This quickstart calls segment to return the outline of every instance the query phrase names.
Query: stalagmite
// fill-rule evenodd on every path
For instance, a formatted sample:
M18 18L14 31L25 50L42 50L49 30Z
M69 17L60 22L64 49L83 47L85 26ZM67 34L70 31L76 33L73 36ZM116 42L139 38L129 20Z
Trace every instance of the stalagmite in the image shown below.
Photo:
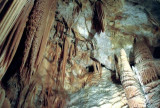
M145 108L146 106L145 99L140 88L140 87L139 83L138 83L134 73L131 68L127 59L127 57L124 49L121 49L121 71L120 76L121 82L123 86L130 108L136 108L134 107L141 108Z

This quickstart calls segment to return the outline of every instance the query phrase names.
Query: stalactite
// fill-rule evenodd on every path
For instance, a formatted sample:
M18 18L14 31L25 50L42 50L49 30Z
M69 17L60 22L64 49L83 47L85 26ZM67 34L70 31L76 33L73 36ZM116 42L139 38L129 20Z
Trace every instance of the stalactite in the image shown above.
M119 80L120 78L119 79L120 75L120 68L121 64L117 62L120 61L120 57L118 57L115 55L114 54L114 58L115 62L114 60L115 65L116 75L116 79Z
M27 92L26 97L24 100L24 105L23 103L24 107L25 108L32 107L36 107L34 103L35 97L35 91L37 82L35 81L33 81L29 86L29 88Z
M63 60L61 66L61 72L62 78L61 76L62 80L61 78L62 83L62 87L64 84L65 74L65 70L68 57L68 53L69 51L68 50L70 46L69 47L69 42L67 38L67 36L65 39L63 53Z
M72 59L72 55L73 57L75 53L74 47L74 44L72 43L70 47L69 58L70 61Z
M60 37L62 37L64 31L64 25L61 23L60 22L57 22L56 31L55 35L60 35ZM56 37L56 36L55 37Z
M22 61L22 64L20 68L20 72L22 73L22 70L25 64L28 57L29 53L32 43L34 37L38 28L41 23L41 20L43 19L41 19L44 13L44 9L43 11L45 4L46 6L46 2L42 0L38 0L40 1L37 1L35 5L29 20L29 24L27 25L27 29L26 33L27 37L26 35L27 38L25 42L25 46L24 53Z
M145 99L140 88L140 86L135 77L135 75L131 68L127 59L127 57L124 49L122 49L121 52L121 66L122 64L120 76L121 82L123 86L128 102L129 106L132 108L138 107L138 108L142 107L140 108L144 108L146 107L145 100Z
M96 0L95 5L94 9L95 7L94 11L93 22L93 27L96 31L96 32L100 33L101 31L104 32L105 24L105 19L104 21L105 15L103 7L103 3L101 1L97 1Z
M52 2L48 2L48 4L44 5L43 10L44 8L43 13L43 14L41 18L41 23L37 29L37 33L36 31L34 38L32 39L34 40L32 44L31 53L30 67L31 65L30 69L31 68L32 75L33 73L37 67L36 64L36 59L38 58L37 55L38 57L38 52L40 48L40 46L42 39L43 35L45 35L46 31L45 33L45 29L48 25L47 26L47 22L49 15L48 15L50 10L51 9L47 7L50 7L50 3ZM48 32L50 32L49 30Z
M8 0L0 0L0 14L8 2Z
M25 97L27 93L27 91L29 87L29 85L24 85L26 86L22 89L20 94L19 95L19 99L17 107L20 108L23 104L25 100Z
M35 95L34 92L36 85L36 83L38 82L34 81L33 82L29 84L24 87L20 94L19 101L17 106L18 108L25 107L25 108L29 107L33 107L34 106L33 101L35 100L33 100Z
M34 1L32 0L28 2L27 2L23 9L22 9L21 13L18 18L14 26L11 31L11 32L7 37L9 38L6 40L6 44L3 45L3 47L5 47L0 50L1 54L1 55L3 58L1 62L1 66L2 64L4 69L3 72L4 73L5 73L9 66L16 52L21 38L25 27L26 25L27 19L28 21L28 16L32 8L33 4ZM0 79L4 76L2 75Z
M63 105L65 105L66 98L63 89L62 91L63 87L60 85L62 84L57 81L62 79L60 78L64 77L60 74L59 75L60 70L58 68L60 67L56 66L60 63L57 61L59 61L61 54L64 54L61 51L61 46L60 48L58 44L52 47L48 47L48 45L51 46L54 44L52 43L47 45L47 48L50 48L51 52L49 51L50 54L52 54L53 50L53 47L56 47L56 50L54 55L52 55L48 56L50 55L46 54L49 55L44 57L46 58L43 58L43 60L36 74L40 75L40 77L41 77L39 81L40 83L41 81L40 86L42 86L42 91L41 91L42 93L41 94L44 100L42 102L42 107L47 108L49 107L50 108L58 106L62 108L63 108ZM52 57L53 56L55 56L52 58L54 58L53 60L49 61L48 57Z
M103 107L107 107L111 106L116 108L128 106L126 100L126 96L128 101L129 107L134 108L146 107L146 103L150 107L159 107L160 99L159 91L160 89L160 80L158 80L159 64L155 62L148 47L145 44L145 42L136 42L134 46L135 64L136 62L135 68L138 78L132 70L127 59L125 51L122 48L120 57L115 58L116 72L119 74L124 91L120 85L115 84L111 81L109 83L105 80L111 80L112 73L108 74L113 70L108 69L106 72L108 62L107 64L106 58L104 64L97 60L96 55L92 55L92 51L100 51L98 56L102 54L100 50L94 47L95 44L99 45L98 41L102 37L94 38L98 42L93 45L92 41L91 41L81 34L80 31L90 35L94 28L98 33L105 32L105 17L114 17L111 23L115 22L114 26L124 20L123 15L117 16L113 15L120 10L123 0L81 0L71 1L67 0L67 5L65 4L66 0L59 1L58 0L0 0L0 15L2 15L0 22L0 83L3 83L5 90L0 88L0 107L5 108L15 107L22 108L20 107L28 108L32 107L53 108L62 108L66 107L67 95L69 92L69 95L79 90L83 92L88 92L84 102L88 102L93 99L87 98L92 94L85 88L98 84L98 92L106 93L104 95L105 99L96 103L104 105L103 104L106 98L112 105L105 104ZM60 11L62 10L56 10L56 4L58 2L58 9L61 5L65 5L69 7L64 15L69 14L70 10L68 9L72 8L71 15L67 21ZM85 23L87 27L87 32L86 28L80 25L78 20L83 21L82 13L88 19ZM92 17L92 9L86 9L89 2L93 7L93 20ZM1 13L6 4L10 2L10 4L5 11L7 13ZM123 32L118 24L119 29L115 28L113 31L119 30L118 31ZM54 16L56 19L56 23L52 26L54 20ZM90 31L91 21L90 23L91 18L93 24ZM113 93L108 87L115 89ZM81 103L81 100L76 102L70 102L73 103ZM126 47L125 43L121 42L124 47ZM125 13L124 17L129 17ZM143 88L144 96L141 90ZM139 84L138 77L140 82L141 88ZM119 14L123 14L121 10ZM104 70L102 74L102 66ZM14 76L10 75L14 72ZM53 28L50 34L51 27ZM126 35L128 33L121 33ZM108 58L107 60L113 61ZM3 81L1 82L2 77L3 77ZM128 45L131 45L130 41ZM86 45L91 43L92 45ZM106 84L100 84L101 82ZM112 83L115 87L112 87ZM97 93L95 89L94 93ZM56 12L56 18L55 15L55 10ZM72 30L73 34L70 31ZM101 43L103 47L103 43Z
M49 13L47 19L47 25L44 32L41 42L38 54L36 60L36 66L39 66L42 60L44 53L47 43L49 36L50 30L54 21L55 17L55 13L57 0L50 0L48 7L50 7Z
M7 36L11 30L15 23L22 9L26 3L27 0L22 0L24 1L18 0L14 0L11 4L10 8L9 8L2 18L4 19L1 20L0 27L1 28L0 31L1 35L0 36L0 46L2 45L7 37Z
M56 0L36 0L33 9L32 9L33 3L34 5L34 0L24 1L20 1L16 2L16 0L14 0L13 3L16 6L13 8L12 4L8 11L11 13L11 18L9 19L5 19L5 20L12 21L13 25L13 27L11 31L7 31L10 32L10 33L6 39L3 40L7 42L1 42L0 47L4 48L5 49L0 49L1 54L6 56L7 57L2 56L0 57L4 59L2 63L7 64L7 69L9 65L12 61L12 59L16 53L16 58L20 59L21 59L22 64L17 64L22 66L16 66L18 67L20 71L20 82L18 82L14 82L19 85L19 83L20 83L20 88L12 87L17 89L17 91L7 90L8 92L11 91L15 93L19 93L17 97L15 95L11 94L7 95L12 101L13 98L13 101L17 101L15 105L12 102L12 107L34 107L35 103L32 102L35 100L35 88L38 83L44 87L45 87L41 81L37 83L37 76L40 80L39 73L35 78L35 75L33 74L40 64L42 60L44 52L45 47L48 40L49 35L52 24L53 24L56 7ZM24 44L24 48L23 51L18 51L22 47L18 48L19 43L23 46ZM22 60L21 58L21 54L19 58L17 56L19 55L15 52L22 52L24 54L22 58ZM14 11L14 9L16 7L15 11L17 11L17 13L12 14L11 7ZM6 102L6 107L10 106L6 99L5 104ZM3 23L0 24L0 28L5 22L2 18ZM18 74L17 70L13 70L16 75ZM5 13L4 19L8 14L9 13ZM30 15L28 23L27 21L28 19L29 13ZM20 6L20 5L20 3L23 8L22 10ZM26 2L25 8L23 4L24 3L25 4ZM27 26L26 29L25 26L26 26L26 22L27 22ZM26 31L23 33L24 29L24 27ZM10 27L12 26L9 21ZM33 10L30 14L31 9ZM56 76L51 75L55 78ZM53 82L51 85L54 86ZM17 9L18 8L19 8L18 12ZM47 82L45 83L48 83L48 79ZM19 4L17 3L20 2ZM14 16L17 15L16 17ZM2 34L0 37L1 38ZM20 42L21 39L21 44ZM8 83L7 81L6 84ZM11 95L13 96L8 96Z
M26 35L27 39L26 38L25 45L24 54L22 59L22 63L20 68L20 72L23 79L25 77L23 76L28 76L28 78L26 79L26 78L23 80L30 80L31 77L35 72L40 64L41 61L43 56L45 46L46 46L48 38L52 24L54 20L54 16L55 8L56 1L48 0L46 1L42 0L38 0L35 4L34 9L33 7L32 13L30 17L29 23L27 27ZM49 7L51 8L48 8Z

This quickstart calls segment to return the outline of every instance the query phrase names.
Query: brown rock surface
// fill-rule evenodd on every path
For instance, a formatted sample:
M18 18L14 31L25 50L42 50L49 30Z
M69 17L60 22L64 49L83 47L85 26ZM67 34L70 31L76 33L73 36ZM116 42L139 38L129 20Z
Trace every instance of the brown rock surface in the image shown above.
M154 49L160 45L159 41L160 25L159 27L160 13L156 10L160 9L159 2L146 0L146 2L137 0L0 0L0 83L2 86L0 89L0 107L5 108L31 108L95 108L144 108L149 107L159 108L160 103L159 68L159 59L151 55L156 55Z

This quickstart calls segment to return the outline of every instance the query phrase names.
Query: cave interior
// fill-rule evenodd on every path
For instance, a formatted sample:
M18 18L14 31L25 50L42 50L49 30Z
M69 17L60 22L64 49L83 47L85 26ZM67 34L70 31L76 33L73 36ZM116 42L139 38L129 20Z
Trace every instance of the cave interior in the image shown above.
M0 0L0 108L160 108L160 0Z

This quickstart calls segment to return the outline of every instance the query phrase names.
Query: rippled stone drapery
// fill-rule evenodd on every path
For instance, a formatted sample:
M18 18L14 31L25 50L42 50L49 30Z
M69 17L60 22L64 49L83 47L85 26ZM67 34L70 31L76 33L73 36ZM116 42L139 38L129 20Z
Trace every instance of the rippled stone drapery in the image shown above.
M136 43L134 47L135 62L138 66L138 71L139 71L138 73L140 78L141 84L143 84L144 85L149 83L153 81L158 79L157 73L156 70L157 72L155 65L152 63L148 61L152 61L153 59L152 55L149 49L145 43L144 41L139 41L137 42Z
M155 60L154 63L156 67L157 71L158 78L159 76L160 78L160 71L157 70L160 70L160 60Z
M159 108L160 106L160 79L159 81L158 76L157 74L159 70L157 70L156 66L153 60L153 58L149 49L143 40L138 40L135 44L134 51L136 67L136 70L135 70L138 77L140 83L142 87L144 94L145 92L145 97L147 101L147 105L148 107L152 107Z

